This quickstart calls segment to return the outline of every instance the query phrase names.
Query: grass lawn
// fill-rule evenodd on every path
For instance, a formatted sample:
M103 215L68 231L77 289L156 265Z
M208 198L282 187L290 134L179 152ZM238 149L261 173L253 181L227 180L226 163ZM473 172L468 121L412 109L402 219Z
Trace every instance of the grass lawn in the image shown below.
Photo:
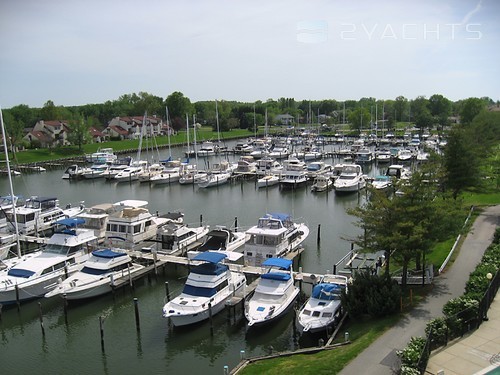
M287 357L265 360L254 363L244 368L240 373L244 375L277 374L281 375L285 373L288 375L297 374L312 374L316 375L323 374L335 374L339 372L354 358L382 334L399 320L399 314L382 319L376 320L368 319L365 321L358 321L354 324L348 323L343 330L339 331L339 338L334 342L343 342L345 330L349 333L351 344L339 347L335 349L323 351L316 354L301 354Z

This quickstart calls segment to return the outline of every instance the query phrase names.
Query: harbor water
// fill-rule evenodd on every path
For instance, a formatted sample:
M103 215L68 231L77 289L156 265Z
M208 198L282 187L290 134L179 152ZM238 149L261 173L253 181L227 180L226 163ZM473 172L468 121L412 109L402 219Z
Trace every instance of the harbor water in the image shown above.
M64 373L86 374L93 373L116 374L146 373L223 374L224 366L235 367L243 356L247 357L317 345L317 337L300 336L294 328L294 311L267 328L248 330L240 306L234 312L226 310L214 316L212 336L209 321L184 328L173 327L162 315L162 308L166 300L166 281L172 296L179 295L188 272L184 266L167 265L156 277L152 274L137 281L134 288L126 287L111 295L69 305L65 316L63 302L61 298L39 299L22 304L19 312L15 306L3 306L0 324L0 359L3 373ZM310 227L310 234L305 242L300 264L305 272L322 274L333 269L333 265L350 250L349 238L356 236L359 229L353 225L354 218L345 213L347 208L356 206L366 199L365 193L338 196L333 192L311 193L310 186L293 191L281 191L278 186L257 189L254 180L238 180L222 186L204 189L191 185L174 184L154 186L137 182L111 183L103 179L71 181L60 179L65 169L61 167L41 173L25 174L14 178L14 193L26 197L34 195L57 197L62 205L84 202L87 207L102 203L111 203L126 199L148 200L150 212L162 213L180 211L184 213L184 222L194 226L200 225L200 220L212 227L222 225L233 228L237 218L238 230L243 231L256 224L258 218L267 212L281 212L291 214L295 221L303 221ZM373 176L382 171L375 163L364 167L364 173ZM0 187L1 194L9 194L8 179L2 176ZM181 158L183 149L174 147L172 156ZM134 298L137 298L139 326L136 322ZM340 160L326 158L326 162L334 164ZM162 150L161 157L167 158L167 150ZM217 162L219 157L211 157L208 161ZM102 343L99 318L102 317ZM239 158L230 154L229 159L235 161ZM207 160L199 159L198 163L203 165ZM231 149L235 144L227 143Z

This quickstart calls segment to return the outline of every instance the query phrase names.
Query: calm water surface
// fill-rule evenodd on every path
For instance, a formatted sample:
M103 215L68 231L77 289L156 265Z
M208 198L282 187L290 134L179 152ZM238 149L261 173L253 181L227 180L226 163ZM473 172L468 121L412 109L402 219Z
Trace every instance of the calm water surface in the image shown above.
M162 308L165 301L165 281L169 282L170 295L174 296L181 291L187 272L183 267L170 265L156 278L152 277L139 280L134 290L127 288L117 291L114 297L110 295L82 303L70 304L66 324L61 300L57 298L37 300L23 304L19 313L16 308L4 307L0 324L0 353L2 373L103 373L107 374L160 373L222 374L225 364L231 369L239 362L242 349L247 357L264 354L270 350L281 351L317 344L318 337L298 337L293 324L293 311L277 322L263 330L247 330L245 320L239 309L234 316L224 311L214 317L214 336L210 334L209 322L182 329L173 328L162 316ZM181 210L185 215L184 222L199 226L200 217L211 226L220 225L233 226L236 217L240 228L244 230L255 224L259 216L267 212L285 212L308 224L311 232L306 242L301 264L305 272L325 273L350 249L350 243L344 239L354 236L358 229L352 224L353 218L345 213L346 208L356 206L364 199L364 195L336 196L333 192L314 194L306 188L293 192L281 192L278 187L256 190L254 181L244 181L208 189L176 184L153 187L136 182L115 184L103 180L79 181L61 180L64 169L54 169L41 174L27 174L14 179L14 193L24 195L57 196L62 205L84 201L86 206L128 199L140 199L149 201L149 210L163 212ZM136 329L133 298L139 298L140 330ZM104 352L100 348L99 315L104 317ZM9 191L7 177L0 180L0 192L5 195ZM374 164L364 171L371 176L380 172ZM44 336L41 329L39 317L40 304L43 312ZM321 224L321 243L317 243L318 224ZM182 149L173 149L174 156L181 156ZM339 160L325 159L332 164ZM164 149L162 158L168 153Z

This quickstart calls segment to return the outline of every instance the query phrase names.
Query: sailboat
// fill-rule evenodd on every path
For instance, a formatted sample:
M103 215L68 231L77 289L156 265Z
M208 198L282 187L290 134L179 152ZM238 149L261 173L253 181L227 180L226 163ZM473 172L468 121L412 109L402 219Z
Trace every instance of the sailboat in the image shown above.
M1 106L0 109L0 124L2 131L3 144L5 155L8 174L10 194L10 198L12 203L12 209L14 220L14 236L6 236L6 242L0 244L0 260L5 259L8 254L10 249L16 244L17 246L17 252L18 258L21 258L21 248L19 238L19 232L17 220L16 207L16 200L13 191L12 177L8 152L4 122L3 121L3 116Z

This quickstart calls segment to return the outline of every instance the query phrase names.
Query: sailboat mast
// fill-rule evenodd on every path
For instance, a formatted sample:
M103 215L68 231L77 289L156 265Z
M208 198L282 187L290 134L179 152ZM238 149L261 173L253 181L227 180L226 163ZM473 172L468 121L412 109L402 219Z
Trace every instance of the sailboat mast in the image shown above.
M168 142L169 157L171 160L172 156L171 151L171 146L170 135L171 129L169 121L169 115L168 108L166 105L166 119L168 130L167 128Z
M217 129L218 141L220 144L220 133L219 124L218 111L217 100L215 100L216 117L216 123Z
M143 139L144 129L146 125L147 112L146 111L143 117L142 125L140 135L139 145L138 147L137 158L138 162L141 158L142 141Z
M7 172L8 170L9 185L13 210L14 222L15 230L17 245L17 254L20 259L21 257L21 248L20 244L18 227L16 211L16 202L14 197L12 179L10 166L10 162L8 152L5 129L3 120L3 116L2 111L0 106L0 123L2 130L3 144L5 153Z

